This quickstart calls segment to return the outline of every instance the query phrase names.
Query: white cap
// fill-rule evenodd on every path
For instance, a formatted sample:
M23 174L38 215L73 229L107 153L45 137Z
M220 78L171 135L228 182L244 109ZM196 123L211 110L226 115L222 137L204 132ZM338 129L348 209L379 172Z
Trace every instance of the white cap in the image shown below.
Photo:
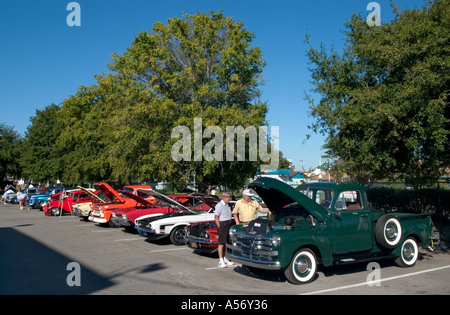
M242 194L244 195L242 196L254 196L253 192L252 194L250 190L251 189L245 189Z

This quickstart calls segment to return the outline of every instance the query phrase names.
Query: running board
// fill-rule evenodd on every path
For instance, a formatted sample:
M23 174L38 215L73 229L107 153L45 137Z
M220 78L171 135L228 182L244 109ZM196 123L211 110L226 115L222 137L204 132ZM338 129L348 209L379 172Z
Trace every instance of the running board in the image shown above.
M362 254L344 255L336 257L335 256L334 264L337 265L343 265L355 263L364 262L382 259L387 259L396 258L397 256L392 254L388 254L380 252L381 253L366 253Z

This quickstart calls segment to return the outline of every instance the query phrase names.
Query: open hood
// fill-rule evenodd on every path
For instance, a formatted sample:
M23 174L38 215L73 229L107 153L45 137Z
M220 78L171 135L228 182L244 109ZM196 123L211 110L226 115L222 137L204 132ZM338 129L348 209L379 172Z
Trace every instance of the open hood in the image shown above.
M87 194L95 200L95 203L105 203L105 201L91 191L80 186L77 186L77 188L81 190Z
M214 208L220 200L217 198L210 195L205 194L201 193L192 193L191 195L200 200L209 206L209 207Z
M172 207L173 208L178 209L189 212L193 212L181 204L169 197L150 189L137 189L139 192L153 197L158 200Z
M154 207L151 202L132 193L128 191L126 191L120 190L119 192L128 198L130 198L138 202L147 207Z
M120 203L124 203L125 201L123 197L119 195L120 194L109 185L110 184L105 183L101 183L98 185L100 190L105 194L108 199L112 202L115 200Z
M328 211L302 193L289 185L279 180L266 177L261 177L247 186L255 191L260 196L271 211L282 211L283 207L294 202L296 202L304 208L319 221L324 221L328 214Z

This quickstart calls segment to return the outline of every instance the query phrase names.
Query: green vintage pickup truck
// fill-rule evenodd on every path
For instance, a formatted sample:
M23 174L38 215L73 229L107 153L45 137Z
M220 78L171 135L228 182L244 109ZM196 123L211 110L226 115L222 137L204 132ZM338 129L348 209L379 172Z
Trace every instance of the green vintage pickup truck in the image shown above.
M258 219L249 223L248 226L236 225L230 229L231 244L227 246L227 256L233 261L250 267L273 270L283 270L287 280L294 284L303 284L315 280L318 264L325 266L373 260L383 258L394 258L398 266L412 267L418 259L418 244L431 249L432 241L432 221L430 215L422 214L393 213L387 214L383 211L369 209L366 194L363 186L355 184L315 183L300 186L296 189L278 180L263 177L248 185L260 196L271 211L270 219Z

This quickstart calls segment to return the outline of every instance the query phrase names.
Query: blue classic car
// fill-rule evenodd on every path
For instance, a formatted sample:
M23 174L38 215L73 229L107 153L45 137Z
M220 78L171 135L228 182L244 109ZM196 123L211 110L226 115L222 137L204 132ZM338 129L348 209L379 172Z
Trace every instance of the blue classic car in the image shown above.
M64 190L64 187L48 187L45 192L40 194L36 194L29 196L27 200L26 205L35 209L40 209L43 204L48 200L49 200L51 196Z

